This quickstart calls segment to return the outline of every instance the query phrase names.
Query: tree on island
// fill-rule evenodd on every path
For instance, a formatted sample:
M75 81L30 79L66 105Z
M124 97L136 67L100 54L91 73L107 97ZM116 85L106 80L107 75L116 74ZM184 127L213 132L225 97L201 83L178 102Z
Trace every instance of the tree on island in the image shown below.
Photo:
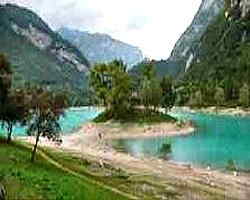
M98 64L91 70L90 75L90 85L94 92L93 92L99 104L104 106L108 108L110 117L115 118L124 113L129 112L131 105L131 101L130 103L132 92L132 84L131 79L126 70L126 65L121 61L114 61L108 64Z
M121 61L114 61L107 64L100 64L96 65L91 69L89 78L91 91L94 95L97 102L101 105L106 107L106 111L99 116L96 121L103 121L111 119L120 120L131 121L144 119L149 120L156 116L157 119L164 118L157 108L163 107L169 109L174 103L175 98L172 97L173 93L172 82L166 79L162 82L157 78L155 67L152 62L144 63L141 72L135 77L130 75L126 70L126 65Z
M164 108L166 113L174 106L176 99L176 94L173 87L173 80L171 76L164 76L160 84L160 85L162 89L162 100L161 104L163 108Z
M141 78L140 92L139 93L141 101L141 106L142 104L145 109L146 114L150 114L152 110L153 111L155 112L156 110L160 105L162 97L162 89L160 83L157 79L156 75L156 71L154 65L150 62L148 63L144 63L140 74ZM152 107L153 109L150 108Z
M249 94L250 96L249 92L249 88L248 84L244 83L242 88L240 88L239 101L240 105L246 107L250 106L249 105Z
M215 101L217 106L222 106L224 104L225 100L225 93L223 88L219 87L217 87L216 90L214 98Z
M151 81L147 83L149 84L145 84L143 88L141 89L141 93L140 98L141 96L141 102L144 107L147 114L149 114L152 112L150 111L156 112L157 108L161 107L160 106L161 101L162 97L162 89L161 89L159 81L155 80L151 80Z

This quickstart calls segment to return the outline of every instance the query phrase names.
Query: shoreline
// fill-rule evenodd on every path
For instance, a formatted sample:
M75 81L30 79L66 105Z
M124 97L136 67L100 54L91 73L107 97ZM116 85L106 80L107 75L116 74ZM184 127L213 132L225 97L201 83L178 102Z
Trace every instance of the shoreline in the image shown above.
M161 134L156 134L152 135L154 128L159 128L159 124L154 126L150 125L150 131L149 127L141 125L139 128L135 126L129 127L123 124L107 123L98 125L91 123L89 123L84 125L74 134L62 137L63 143L59 146L42 138L39 145L45 147L49 147L56 150L70 153L93 162L97 162L102 168L106 164L110 165L116 169L121 169L129 173L136 174L141 174L152 177L157 178L156 180L167 182L172 181L177 184L181 182L188 186L197 187L207 191L218 190L226 191L230 197L234 197L234 199L249 199L245 196L250 187L250 174L241 173L236 176L233 175L233 172L227 173L221 172L217 170L200 168L183 163L178 163L157 158L149 157L137 158L125 153L116 151L110 143L110 140L117 139L121 134L120 138L131 138L142 137L149 137L166 136L187 135L191 132L184 132L190 128L189 126L173 131L174 125L168 126L171 129L163 135ZM35 141L33 137L28 137L19 139L32 143ZM149 130L148 131L139 133L138 130ZM166 129L166 123L163 127L162 123L160 127ZM128 131L126 132L120 132L122 126L122 131ZM138 135L133 135L136 131ZM103 135L100 137L100 131Z
M219 115L239 116L245 117L246 116L250 116L250 108L244 108L240 107L232 108L222 108L224 107L217 108L214 106L199 108L193 108L186 106L182 107L174 107L173 110L175 109L180 110L185 112L198 113L198 112L206 114Z
M188 135L195 131L195 129L192 125L192 124L188 122L179 126L177 123L168 123L146 124L136 124L130 123L126 124L107 122L109 123L103 123L96 125L98 126L99 132L103 133L104 140L105 139L109 140L118 139L128 139L145 138L162 137L166 137L181 136ZM86 129L85 130L87 133Z

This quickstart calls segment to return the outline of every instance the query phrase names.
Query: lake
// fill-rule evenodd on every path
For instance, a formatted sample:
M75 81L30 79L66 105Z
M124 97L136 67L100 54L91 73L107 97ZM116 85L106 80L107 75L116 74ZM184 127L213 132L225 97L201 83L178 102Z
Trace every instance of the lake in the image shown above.
M250 117L223 116L199 113L191 113L179 111L171 112L171 115L180 119L190 120L193 121L197 128L192 134L186 136L166 137L139 139L125 139L113 141L113 144L116 149L130 154L136 157L146 157L151 156L160 158L164 158L167 156L171 161L192 164L193 166L204 167L210 165L215 168L222 169L226 167L229 160L233 160L238 168L246 170L250 170ZM70 134L82 125L96 117L101 111L93 108L73 108L66 111L66 115L59 120L64 134ZM13 133L14 136L25 136L25 128L15 126ZM172 152L170 154L166 154L164 147L171 142L171 148ZM2 134L7 131L1 130Z
M114 147L121 151L126 152L136 157L143 157L152 156L161 158L167 156L171 161L178 162L189 164L200 167L205 167L209 165L214 168L223 169L228 165L229 160L233 160L236 166L240 169L249 170L250 168L250 117L223 116L198 113L191 113L176 111L176 112L170 114L180 119L184 119L193 121L197 128L191 135L186 136L168 137L164 137L140 139L125 139L114 141ZM167 155L164 151L165 144L169 144L170 142L172 152Z
M63 134L69 134L76 130L78 128L83 124L95 118L101 111L99 109L93 108L83 107L81 108L73 108L69 109L65 112L65 116L60 118L60 123L62 130ZM26 136L26 127L21 127L17 125L17 126L14 127L13 132L13 136ZM1 133L3 134L7 131L0 127L0 135Z

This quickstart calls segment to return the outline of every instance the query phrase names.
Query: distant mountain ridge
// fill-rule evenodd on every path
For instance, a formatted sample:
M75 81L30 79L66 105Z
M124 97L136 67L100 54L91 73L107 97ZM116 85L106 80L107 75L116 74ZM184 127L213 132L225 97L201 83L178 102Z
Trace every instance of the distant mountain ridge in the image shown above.
M14 79L15 85L20 85L23 80L43 85L51 86L53 88L67 88L76 91L83 88L85 83L85 74L89 69L90 65L88 61L77 48L64 39L58 34L52 31L48 25L37 15L33 12L25 8L11 4L0 4L0 52L6 54L13 66L15 74Z
M86 32L70 29L65 27L58 30L58 32L62 37L70 42L79 48L79 49L92 64L99 63L104 63L112 61L116 59L120 59L124 61L127 65L132 66L142 61L144 57L142 52L139 48L114 39L110 36L106 34L97 33L93 34Z

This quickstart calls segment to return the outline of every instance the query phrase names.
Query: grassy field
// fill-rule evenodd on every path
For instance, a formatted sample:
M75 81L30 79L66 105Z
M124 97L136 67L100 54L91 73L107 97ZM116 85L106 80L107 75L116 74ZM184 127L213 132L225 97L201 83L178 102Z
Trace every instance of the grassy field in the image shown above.
M173 200L182 199L200 199L201 195L205 199L218 200L223 198L218 188L209 188L203 184L200 185L196 182L182 183L177 179L170 178L169 180L165 178L151 175L147 172L127 172L120 168L116 168L105 162L104 166L100 166L98 161L88 157L86 158L80 157L71 153L67 153L46 148L39 148L36 161L33 165L30 161L31 152L30 145L23 143L17 143L7 144L4 140L0 139L0 182L7 191L7 200L127 200L131 199L146 200L156 200L169 199Z
M30 150L22 145L13 143L8 146L2 138L0 141L0 183L3 184L7 191L7 200L38 200L42 199L55 200L116 200L126 200L128 199L110 191L85 180L83 180L54 166L40 156L38 156L36 161L34 164L30 163Z
M105 163L102 168L97 162L83 158L67 153L46 148L39 148L35 163L30 163L31 149L29 144L25 143L14 142L11 144L6 144L5 140L0 139L0 182L7 191L7 200L94 200L127 200L131 199L146 200L160 200L162 196L175 200L178 195L176 192L166 189L166 186L152 180L146 176L138 174L129 174L121 169L117 169ZM132 178L135 175L136 179Z

